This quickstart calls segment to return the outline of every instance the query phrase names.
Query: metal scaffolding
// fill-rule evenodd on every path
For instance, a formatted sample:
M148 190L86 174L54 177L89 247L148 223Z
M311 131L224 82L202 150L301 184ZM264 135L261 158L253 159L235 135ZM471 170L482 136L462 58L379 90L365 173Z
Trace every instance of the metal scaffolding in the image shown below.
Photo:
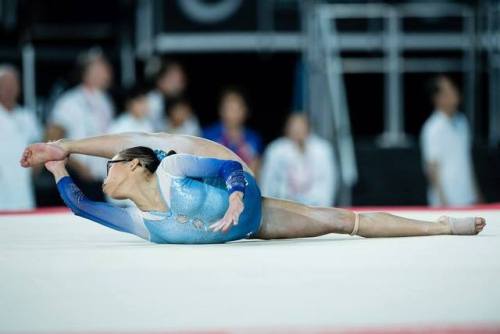
M475 30L475 14L473 9L460 5L428 3L426 5L416 4L395 6L384 4L346 4L338 5L326 4L316 5L314 19L318 21L317 25L324 26L323 33L327 36L317 41L323 45L312 45L312 47L327 48L331 62L343 64L330 74L338 76L342 80L345 73L380 73L384 75L385 97L384 131L380 138L380 145L387 147L407 145L407 137L404 131L404 113L402 109L403 85L403 74L411 72L434 72L451 71L464 72L464 111L474 125L476 55ZM461 31L453 32L435 32L431 31L421 32L403 31L402 20L410 18L425 18L440 19L458 16L463 22ZM339 20L378 20L383 22L382 28L360 32L340 31L337 27ZM450 51L460 53L460 59L454 56L428 59L405 55L407 51L420 53L442 51ZM344 99L343 90L333 92L333 99ZM342 55L347 52L356 52L361 55L347 57Z
M350 205L351 189L357 179L357 172L353 141L350 129L349 112L343 75L351 73L379 73L384 75L384 131L377 142L383 147L407 146L410 142L404 130L404 112L402 105L404 83L402 74L407 73L452 71L464 73L464 111L474 125L476 69L475 13L473 9L460 5L431 3L404 5L380 4L320 4L309 6L306 26L307 30L306 57L309 70L309 107L314 128L323 136L330 139L335 145L340 165L341 188L339 196L341 205ZM462 22L461 30L453 32L431 31L409 31L402 28L404 20L410 18L443 19L457 16ZM339 23L343 20L354 20L377 21L382 23L364 31L347 31L339 29ZM437 51L451 51L460 55L436 58L410 57L407 52L420 53L432 53Z
M323 11L321 7L306 7L308 17L306 21L307 27L307 47L305 57L309 74L308 83L308 110L313 129L321 136L331 141L334 146L339 164L338 176L341 182L338 191L338 202L342 205L351 205L351 190L357 179L357 171L354 150L354 146L350 129L350 123L344 82L342 75L343 67L340 57L339 41L335 26L326 17L327 13Z

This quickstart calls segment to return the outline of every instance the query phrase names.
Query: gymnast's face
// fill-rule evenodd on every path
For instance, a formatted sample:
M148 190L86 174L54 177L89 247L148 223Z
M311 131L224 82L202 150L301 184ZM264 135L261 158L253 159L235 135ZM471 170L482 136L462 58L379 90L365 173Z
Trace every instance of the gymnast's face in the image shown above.
M129 191L130 187L128 186L135 170L139 167L139 163L138 159L126 160L117 155L107 162L108 172L102 187L105 194L115 199L125 199L129 198Z

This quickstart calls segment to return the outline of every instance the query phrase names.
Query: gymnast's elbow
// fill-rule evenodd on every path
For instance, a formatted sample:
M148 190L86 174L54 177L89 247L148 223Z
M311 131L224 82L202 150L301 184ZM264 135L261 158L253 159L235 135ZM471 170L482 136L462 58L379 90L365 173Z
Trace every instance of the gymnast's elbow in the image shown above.
M74 215L81 217L86 218L85 215L84 211L79 207L78 206L77 204L73 203L66 203L67 207L71 210Z
M65 196L63 196L63 200L66 205L76 216L80 216L81 217L86 218L86 214L85 210L81 207L82 202L72 198L69 198Z

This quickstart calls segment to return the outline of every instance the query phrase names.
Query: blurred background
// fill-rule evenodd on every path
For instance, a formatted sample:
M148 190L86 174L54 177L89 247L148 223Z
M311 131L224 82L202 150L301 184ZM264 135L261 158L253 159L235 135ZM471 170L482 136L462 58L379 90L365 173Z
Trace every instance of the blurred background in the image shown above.
M264 195L286 198L312 205L360 206L404 205L463 206L500 201L500 2L493 0L457 1L183 0L33 1L0 0L0 210L20 210L62 204L52 178L41 168L23 170L18 163L23 148L31 142L83 137L127 131L159 131L200 136L219 142L235 151L255 171ZM106 172L104 160L76 156L68 163L82 190L95 200L106 200L99 188Z

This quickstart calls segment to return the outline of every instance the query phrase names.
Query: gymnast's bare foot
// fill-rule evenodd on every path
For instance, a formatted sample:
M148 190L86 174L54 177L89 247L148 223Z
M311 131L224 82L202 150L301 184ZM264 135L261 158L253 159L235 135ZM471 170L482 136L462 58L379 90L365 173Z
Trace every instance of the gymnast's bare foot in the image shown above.
M48 161L56 161L65 159L69 154L63 147L60 140L55 142L43 143L36 143L28 146L24 151L21 158L20 162L21 166L25 168L44 163Z
M481 217L477 217L455 218L447 216L441 216L438 220L438 222L443 223L447 225L449 229L449 234L460 235L474 235L480 233L486 225L485 219Z

